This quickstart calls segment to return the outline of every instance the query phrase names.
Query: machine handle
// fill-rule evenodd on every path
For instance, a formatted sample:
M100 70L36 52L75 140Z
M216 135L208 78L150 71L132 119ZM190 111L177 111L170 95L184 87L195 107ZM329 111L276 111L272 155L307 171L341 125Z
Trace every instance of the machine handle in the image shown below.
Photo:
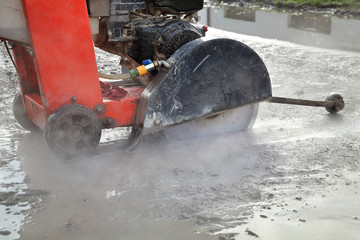
M345 104L343 97L339 94L335 93L332 93L327 97L325 101L304 100L304 99L285 98L281 97L271 97L268 101L270 102L283 104L300 105L306 106L321 107L325 107L326 110L331 113L336 113L340 111L344 108Z

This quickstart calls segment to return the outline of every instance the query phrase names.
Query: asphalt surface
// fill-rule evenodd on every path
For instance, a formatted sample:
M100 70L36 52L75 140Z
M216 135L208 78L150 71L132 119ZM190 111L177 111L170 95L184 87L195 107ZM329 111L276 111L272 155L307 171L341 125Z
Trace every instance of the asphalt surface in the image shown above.
M273 96L323 100L332 92L340 92L344 97L346 105L343 111L335 115L329 114L322 108L317 108L261 103L257 119L251 131L173 142L163 140L147 142L132 152L110 151L97 156L67 161L56 159L47 148L41 134L32 134L22 129L15 121L11 112L11 102L17 90L16 73L2 46L0 54L0 107L1 111L0 170L0 239L190 239L289 239L357 239L360 234L359 167L359 128L360 112L358 107L360 92L358 82L360 74L360 53L306 47L285 42L252 37L211 29L208 34L213 37L229 37L243 42L253 48L265 62L271 77ZM97 51L97 59L101 68L111 70L118 60ZM117 133L107 132L104 140L116 138Z

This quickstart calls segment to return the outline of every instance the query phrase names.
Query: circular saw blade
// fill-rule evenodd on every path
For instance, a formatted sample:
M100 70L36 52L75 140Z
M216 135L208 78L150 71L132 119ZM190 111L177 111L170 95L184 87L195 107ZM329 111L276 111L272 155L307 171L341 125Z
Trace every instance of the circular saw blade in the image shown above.
M247 129L251 128L256 118L258 110L258 103L229 110L219 114L211 117L198 119L180 124L164 129L163 132L166 138L171 141L197 137L215 135L225 133L243 131Z

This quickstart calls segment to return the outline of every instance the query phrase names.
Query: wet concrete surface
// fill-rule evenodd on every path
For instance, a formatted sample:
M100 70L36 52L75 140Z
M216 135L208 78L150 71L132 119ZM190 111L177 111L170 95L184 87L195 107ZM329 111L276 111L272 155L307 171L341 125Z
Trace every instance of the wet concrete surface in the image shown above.
M261 103L257 119L252 130L246 132L167 143L164 139L145 143L132 152L110 151L97 156L67 161L57 159L51 154L39 133L32 134L22 129L15 121L11 112L11 102L17 90L16 74L2 47L0 54L1 87L0 92L1 130L0 151L1 155L0 174L0 239L213 239L315 239L357 239L360 234L359 167L359 129L360 112L358 107L360 91L357 85L360 74L360 54L300 46L290 43L253 37L210 29L209 35L215 37L231 37L251 46L263 58L271 77L274 96L324 100L329 93L336 91L345 96L346 108L338 115L327 114L326 109ZM108 58L98 52L98 61ZM107 132L110 139L118 133ZM118 62L112 58L108 62ZM109 63L105 68L112 69Z

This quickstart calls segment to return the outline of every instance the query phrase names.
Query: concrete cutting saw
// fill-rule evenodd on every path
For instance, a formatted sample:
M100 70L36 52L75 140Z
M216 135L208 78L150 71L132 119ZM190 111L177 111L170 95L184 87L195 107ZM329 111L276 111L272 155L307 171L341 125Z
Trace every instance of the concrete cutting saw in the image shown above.
M197 12L203 8L203 0L183 0L179 1L159 0L36 0L0 0L0 37L5 44L18 72L20 89L13 102L13 113L19 124L30 131L43 130L44 137L50 149L57 155L63 158L71 158L85 154L98 146L103 128L132 127L131 133L122 146L125 150L133 148L144 134L163 131L168 138L178 139L202 135L243 130L251 126L256 116L259 102L266 101L324 107L331 113L336 113L344 107L343 98L338 94L332 94L324 101L314 101L273 97L269 75L264 62L251 48L241 42L225 38L209 39L204 36L208 27L199 25ZM94 46L112 54L118 55L123 70L121 74L106 74L98 71L94 50Z

